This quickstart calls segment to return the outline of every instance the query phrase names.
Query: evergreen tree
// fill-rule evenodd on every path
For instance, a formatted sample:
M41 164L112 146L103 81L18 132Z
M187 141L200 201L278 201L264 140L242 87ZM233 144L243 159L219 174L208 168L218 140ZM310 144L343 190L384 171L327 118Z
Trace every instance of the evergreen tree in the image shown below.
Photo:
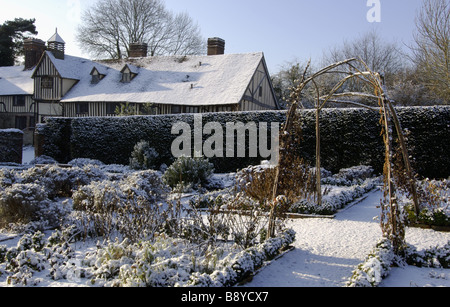
M0 25L0 66L13 66L15 63L17 57L23 54L23 42L28 36L37 34L35 23L35 19L27 19L17 18L12 21L7 21Z

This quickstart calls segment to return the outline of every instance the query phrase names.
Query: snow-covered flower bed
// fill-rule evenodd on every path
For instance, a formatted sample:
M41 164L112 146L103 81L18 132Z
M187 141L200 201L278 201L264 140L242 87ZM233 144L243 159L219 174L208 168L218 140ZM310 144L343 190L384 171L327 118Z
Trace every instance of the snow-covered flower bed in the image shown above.
M401 267L407 265L420 267L437 268L442 268L446 269L450 268L450 241L442 247L434 247L423 250L417 250L417 248L411 245L407 246L404 251L404 257L401 258L395 255L391 241L387 239L382 239L377 244L372 252L367 256L366 260L357 267L347 284L348 287L377 287L389 274L392 267L397 266Z
M432 180L426 179L417 182L418 193L421 201L420 206L420 211L418 216L416 216L412 202L406 195L402 195L400 200L408 216L408 220L411 225L417 224L435 227L450 227L450 179L438 180Z
M311 200L302 200L292 205L289 211L292 213L309 214L328 215L334 214L339 210L344 208L349 204L376 188L381 184L381 179L378 177L373 177L373 168L369 166L357 166L350 168L341 170L340 172L334 175L325 170L321 170L322 174L323 194L321 207Z
M32 166L20 170L0 169L0 214L11 217L11 222L2 225L3 238L20 238L15 246L9 239L0 245L0 285L18 285L45 286L51 283L90 286L232 286L275 257L296 239L293 231L279 228L277 237L266 240L262 231L267 223L267 217L242 217L237 214L221 214L215 204L210 204L209 211L185 210L190 206L187 199L177 198L163 182L161 173L156 171L133 171L126 167L105 165L97 160L77 159L64 166L53 164ZM215 176L215 180L227 181L213 186L229 186L229 176ZM242 200L246 205L257 206L255 202ZM194 191L198 196L206 190ZM23 215L17 220L17 211ZM51 233L47 229L57 229ZM225 199L232 201L232 197Z
M205 252L195 245L184 239L176 239L161 235L153 241L143 241L132 244L129 240L109 242L98 246L94 252L85 247L83 251L76 251L73 243L69 245L70 232L55 231L46 240L43 233L37 232L32 235L24 235L14 247L0 246L0 285L38 286L58 282L81 286L128 287L214 287L233 286L253 273L267 261L271 260L295 241L295 232L288 230L275 237L245 250L226 253L224 248L209 249Z

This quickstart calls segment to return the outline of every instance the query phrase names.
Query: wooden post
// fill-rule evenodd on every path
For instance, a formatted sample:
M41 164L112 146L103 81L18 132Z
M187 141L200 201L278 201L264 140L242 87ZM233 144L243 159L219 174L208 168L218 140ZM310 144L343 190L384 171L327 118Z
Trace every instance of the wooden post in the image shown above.
M412 195L415 213L417 217L420 212L420 205L418 200L417 191L409 156L404 135L403 136L403 131L395 109L392 104L388 99L387 101L397 133L401 148L406 171L407 173L409 183L410 191Z
M267 235L267 239L274 237L275 233L275 227L277 215L276 213L277 206L278 188L280 177L280 163L281 159L284 159L283 151L280 150L279 161L276 167L276 172L274 181L273 185L271 209L269 217L269 221ZM285 141L285 137L286 133L290 133L293 123L293 119L295 116L295 112L297 112L297 104L295 101L291 106L289 111L287 115L286 122L283 130L281 133L282 136L280 144L280 149L285 148L287 145Z
M320 206L322 205L322 201L321 180L321 170L320 172L321 164L321 148L320 144L321 140L320 129L320 109L319 104L316 108L316 181L317 201L317 205Z

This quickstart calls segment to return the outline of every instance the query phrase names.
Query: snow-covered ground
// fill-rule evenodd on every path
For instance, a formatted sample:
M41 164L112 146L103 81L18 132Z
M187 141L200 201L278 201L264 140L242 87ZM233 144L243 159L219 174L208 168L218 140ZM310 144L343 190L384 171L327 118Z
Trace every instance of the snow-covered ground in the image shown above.
M35 150L33 146L24 146L23 149L22 163L24 164L28 164L30 162L35 158L35 154L34 150Z
M368 254L382 237L381 230L378 219L380 212L379 206L382 192L378 190L370 192L364 200L337 213L335 219L319 218L290 220L287 226L296 231L296 237L295 248L260 271L245 287L341 287L345 285L358 265L363 262ZM381 283L380 287L407 287L438 286L450 287L450 271L446 269L430 269L407 266L392 269L388 277ZM407 228L406 241L420 249L446 245L450 240L450 233L439 232L429 229ZM50 279L41 283L40 286L80 286L79 282L70 283L66 280L54 283ZM34 149L30 147L24 147L23 163L26 164L34 158ZM16 240L8 241L2 241L8 238L7 234L1 234L0 239L1 243L10 246L16 245ZM6 286L5 282L0 282L0 287Z
M380 191L370 192L366 200L337 214L335 219L307 219L291 221L288 226L292 227L297 233L295 245L295 249L271 264L254 277L253 281L247 284L248 287L339 287L344 286L351 276L353 271L365 258L382 236L378 220L380 209L376 208L379 204L382 196ZM392 270L388 278L382 282L381 287L440 286L450 287L450 270L426 269L407 266L403 268L396 268ZM435 246L444 246L450 239L450 233L437 232L429 229L407 228L407 243L415 245L419 249Z

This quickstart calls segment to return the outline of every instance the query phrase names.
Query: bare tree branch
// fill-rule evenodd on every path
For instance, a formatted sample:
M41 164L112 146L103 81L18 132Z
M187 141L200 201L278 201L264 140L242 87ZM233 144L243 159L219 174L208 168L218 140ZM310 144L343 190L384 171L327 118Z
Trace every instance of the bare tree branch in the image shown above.
M199 26L186 13L174 15L166 9L162 0L101 0L84 12L81 25L78 29L77 40L90 54L96 57L106 57L120 59L128 54L130 43L148 43L148 48L151 56L160 55L177 55L200 54L205 52L205 41L201 35Z

